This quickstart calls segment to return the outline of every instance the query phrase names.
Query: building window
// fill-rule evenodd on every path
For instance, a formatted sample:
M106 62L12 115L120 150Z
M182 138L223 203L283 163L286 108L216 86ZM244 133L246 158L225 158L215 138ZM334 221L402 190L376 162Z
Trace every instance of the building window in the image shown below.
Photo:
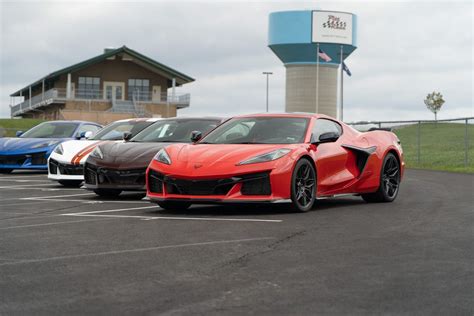
M131 100L144 101L148 101L151 99L150 96L150 91L149 80L147 79L129 79L128 82L128 99Z
M76 90L76 98L95 99L99 99L103 96L100 90L100 78L98 77L79 77L78 80L78 87Z

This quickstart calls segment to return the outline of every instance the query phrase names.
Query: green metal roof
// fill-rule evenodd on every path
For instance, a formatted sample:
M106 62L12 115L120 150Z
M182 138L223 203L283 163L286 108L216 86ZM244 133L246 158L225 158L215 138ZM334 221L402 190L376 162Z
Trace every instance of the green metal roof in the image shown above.
M174 69L156 61L125 46L123 46L117 49L106 49L104 53L102 54L73 65L56 71L51 73L27 86L11 94L10 96L19 96L21 91L27 91L31 85L31 87L41 84L43 80L45 80L57 77L61 75L76 71L94 64L116 55L120 53L126 53L164 72L169 73L171 77L175 77L181 79L185 83L189 83L195 81L195 79L184 74Z

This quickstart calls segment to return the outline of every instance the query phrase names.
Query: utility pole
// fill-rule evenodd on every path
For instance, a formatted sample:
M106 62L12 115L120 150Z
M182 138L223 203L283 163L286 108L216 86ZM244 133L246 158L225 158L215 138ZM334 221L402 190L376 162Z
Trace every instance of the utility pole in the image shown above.
M270 72L263 72L262 74L266 75L266 112L269 112L269 75L271 75L274 73Z

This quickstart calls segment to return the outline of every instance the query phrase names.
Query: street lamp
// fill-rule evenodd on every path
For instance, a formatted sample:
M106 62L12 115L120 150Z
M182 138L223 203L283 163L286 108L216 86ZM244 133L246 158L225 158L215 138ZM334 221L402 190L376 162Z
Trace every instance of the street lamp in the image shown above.
M269 94L269 75L271 75L274 73L270 72L262 72L262 74L266 75L266 112L269 112L269 102L268 98Z

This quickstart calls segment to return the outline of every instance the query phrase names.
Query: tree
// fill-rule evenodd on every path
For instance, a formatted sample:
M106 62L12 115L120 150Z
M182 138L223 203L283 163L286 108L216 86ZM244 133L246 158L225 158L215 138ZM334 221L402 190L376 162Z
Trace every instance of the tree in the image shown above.
M439 92L435 92L433 91L432 93L428 94L424 101L425 104L430 111L434 113L435 117L435 121L437 121L437 114L440 110L442 106L445 102L441 93Z

